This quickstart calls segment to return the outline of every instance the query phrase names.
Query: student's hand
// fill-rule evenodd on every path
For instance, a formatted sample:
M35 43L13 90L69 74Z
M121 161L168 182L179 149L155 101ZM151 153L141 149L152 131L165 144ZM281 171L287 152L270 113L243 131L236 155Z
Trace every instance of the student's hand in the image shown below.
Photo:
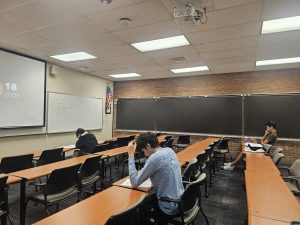
M134 152L135 154L137 144L136 143L134 139L133 141L129 142L128 147L128 153L129 157L130 157L134 156Z
M270 132L267 130L265 130L265 136Z

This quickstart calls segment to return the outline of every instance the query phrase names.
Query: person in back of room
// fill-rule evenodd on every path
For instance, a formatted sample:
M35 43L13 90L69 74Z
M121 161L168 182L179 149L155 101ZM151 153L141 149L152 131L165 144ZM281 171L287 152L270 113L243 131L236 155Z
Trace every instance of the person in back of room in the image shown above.
M152 224L150 218L154 218L154 219L158 225L166 225L168 220L174 215L179 212L177 203L171 203L159 200L161 197L165 197L173 199L178 199L183 194L184 188L182 182L181 169L176 153L170 148L161 148L155 134L149 132L140 135L137 139L129 143L128 148L128 156L129 154L128 162L129 174L132 187L136 188L150 177L153 187L153 194L149 194L140 208L140 214L141 224L145 225ZM138 173L135 164L134 153L137 151L143 151L146 157L148 157L144 166Z
M277 138L276 122L272 121L269 121L265 124L266 128L265 133L260 142L260 144L265 145L263 144L268 144L272 145L276 142ZM245 153L245 151L243 148L242 150L239 154L234 161L228 163L224 163L224 166L221 166L222 169L227 170L233 170L236 164L241 161Z
M98 142L94 134L90 133L82 128L78 128L76 132L76 136L78 139L76 142L75 146L78 150L79 148L79 152L73 154L76 155L82 155L88 153L93 153L93 151Z

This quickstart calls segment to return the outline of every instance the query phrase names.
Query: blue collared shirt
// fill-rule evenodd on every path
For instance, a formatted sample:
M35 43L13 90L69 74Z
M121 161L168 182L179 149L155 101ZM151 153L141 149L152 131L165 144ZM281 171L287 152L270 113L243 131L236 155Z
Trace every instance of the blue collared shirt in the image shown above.
M134 157L129 157L128 163L131 185L135 188L137 187L149 178L150 178L153 186L153 189L158 199L161 197L165 197L173 199L179 199L183 193L184 189L182 182L181 170L179 162L177 156L173 150L169 148L161 148L151 155L147 160L141 171L137 171L135 165ZM163 201L159 201L158 203L161 210L165 213L169 215L173 215L178 213L178 207L177 203L171 203Z

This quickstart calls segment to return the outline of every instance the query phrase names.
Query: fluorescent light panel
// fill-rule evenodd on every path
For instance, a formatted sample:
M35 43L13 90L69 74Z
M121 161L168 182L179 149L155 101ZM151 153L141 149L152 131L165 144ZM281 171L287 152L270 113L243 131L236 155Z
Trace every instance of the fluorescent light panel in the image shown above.
M82 60L93 59L98 58L85 52L73 52L75 53L71 53L59 55L50 56L50 57L66 62L77 61Z
M198 67L192 67L186 68L174 69L170 70L174 73L186 73L191 72L206 71L210 69L206 66L200 66Z
M108 75L115 78L122 78L135 77L142 76L140 74L134 73L127 73L123 74L118 74Z
M190 44L184 35L176 36L167 38L159 39L148 41L130 44L137 49L142 52L152 51L156 50L165 49L176 47L185 46L190 45Z
M263 22L262 29L261 33L263 34L281 32L295 30L296 30L300 29L300 16L296 16L294 17L290 17L279 19L264 21Z
M293 57L295 58L290 58L276 59L268 60L256 61L256 66L275 65L278 64L284 64L295 63L299 63L300 61L300 57Z

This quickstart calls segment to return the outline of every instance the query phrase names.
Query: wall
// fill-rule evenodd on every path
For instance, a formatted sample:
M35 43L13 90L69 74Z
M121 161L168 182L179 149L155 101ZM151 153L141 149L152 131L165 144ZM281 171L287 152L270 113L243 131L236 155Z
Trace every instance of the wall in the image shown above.
M49 74L50 65L47 65L47 84L46 88L47 92L57 92L80 96L94 97L103 99L103 107L104 107L106 91L106 85L108 82L113 90L113 82L100 78L69 69L60 67L59 74L55 76ZM75 131L70 133L48 134L28 135L24 136L2 137L0 139L0 157L21 154L55 147L65 145L74 144L76 140ZM98 139L106 139L112 136L112 114L107 114L103 113L103 129L92 131Z
M248 93L300 93L300 68L294 69L273 70L265 71L259 71L235 73L207 75L173 78L146 80L133 81L115 82L114 86L115 90L114 94L115 98L130 98L147 97L170 96L188 96L211 95L236 94L237 95ZM278 141L275 147L278 146L284 147L286 155L282 162L290 164L297 158L300 158L300 142L282 141ZM240 149L241 144L239 139L236 138L231 141L230 146L233 156L236 156Z

